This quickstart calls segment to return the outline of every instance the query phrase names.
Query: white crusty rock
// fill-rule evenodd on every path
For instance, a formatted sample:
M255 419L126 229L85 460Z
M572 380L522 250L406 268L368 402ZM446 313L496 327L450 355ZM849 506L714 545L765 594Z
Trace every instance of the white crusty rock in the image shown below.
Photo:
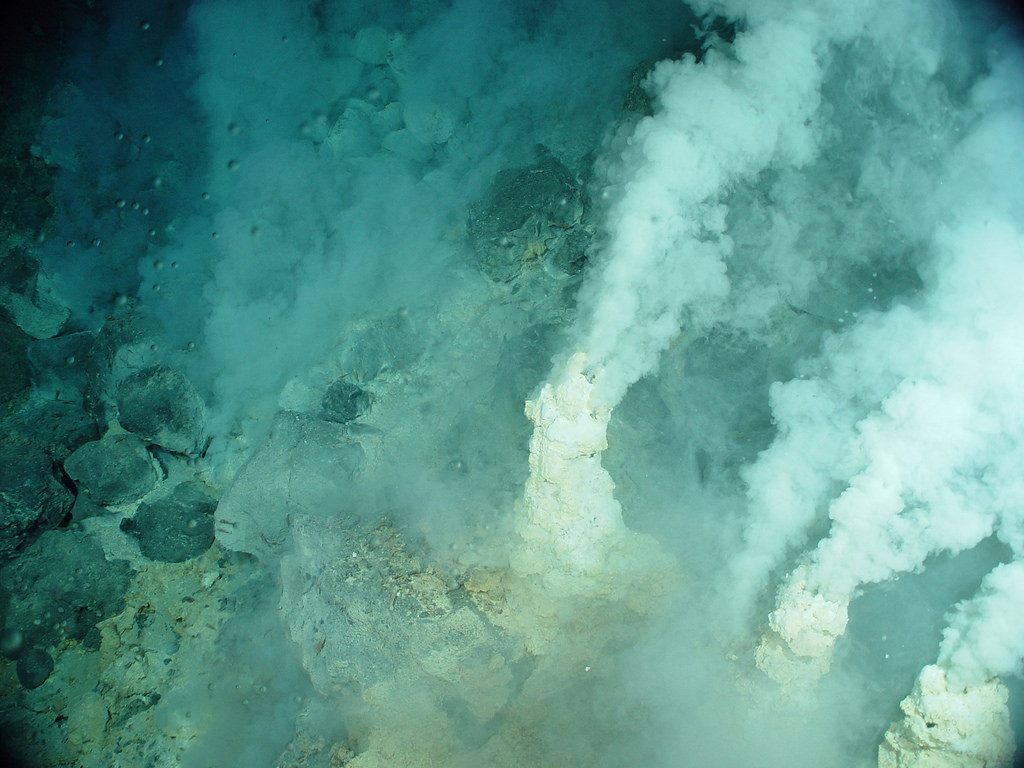
M1012 763L1015 745L1007 708L1008 691L998 678L962 687L951 683L944 668L931 664L922 670L911 693L900 705L905 717L889 728L879 749L878 760L879 768L1009 768Z
M630 531L623 522L620 505L613 496L614 482L602 465L600 455L607 446L606 431L612 408L594 401L594 380L584 373L585 356L580 352L570 359L562 373L544 385L536 399L526 402L526 415L535 423L530 445L530 474L517 507L516 530L521 540L511 556L512 569L521 576L541 575L545 583L563 593L601 592L601 585L629 572L665 565L668 559L653 540Z
M848 601L832 600L809 588L806 580L796 571L779 592L776 609L769 615L769 630L763 635L756 651L756 663L771 679L784 686L812 684L830 670L836 639L845 632L848 620Z

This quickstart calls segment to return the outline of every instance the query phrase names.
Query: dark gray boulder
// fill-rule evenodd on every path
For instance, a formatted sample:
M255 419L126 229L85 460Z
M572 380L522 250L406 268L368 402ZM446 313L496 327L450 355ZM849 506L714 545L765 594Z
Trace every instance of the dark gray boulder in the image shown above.
M148 442L153 443L171 452L194 456L201 452L205 438L205 408L201 397L186 376L179 371L165 366L153 366L131 374L118 385L117 396L118 419L121 426Z
M338 379L329 386L322 400L322 416L325 420L340 424L344 424L355 421L366 414L370 407L371 402L369 394L358 386L342 379Z
M38 446L56 462L61 463L77 450L80 446L99 437L99 428L78 402L67 402L31 397L23 406L0 423L0 440L6 443L18 444L31 443Z
M0 562L9 558L34 536L61 523L70 510L75 498L59 464L75 449L98 436L96 425L79 404L42 400L32 398L0 423Z
M26 648L41 648L56 644L66 637L81 641L98 622L123 610L132 572L127 562L120 560L108 560L99 545L85 532L72 530L51 530L45 532L15 560L0 570L0 585L10 593L11 599L5 615L4 630L8 632L21 632Z
M218 503L212 488L200 482L185 482L175 487L168 496L149 502L143 502L134 516L121 522L121 529L136 539L143 555L150 559L165 562L181 562L200 556L212 545L214 538L214 512Z
M478 264L487 276L498 282L512 281L529 263L549 262L566 272L575 273L582 266L583 250L579 237L570 240L567 236L582 222L585 206L581 187L569 169L549 155L533 166L499 171L486 195L470 208L468 229Z
M163 329L157 321L150 317L136 313L133 301L127 300L119 304L97 334L85 361L85 367L87 384L83 399L86 409L102 422L108 422L117 416L115 409L118 385L130 375L157 364L165 351L163 347Z
M0 444L0 562L10 558L34 531L54 527L71 511L75 496L58 480L52 458L42 446L32 441L9 439Z
M86 443L98 439L100 433L96 423L79 403L32 398L15 414L4 421L2 429L6 431L8 436L39 445L57 462L62 462L75 450Z
M157 481L157 474L145 445L138 437L130 433L108 434L101 439L81 446L64 461L65 471L75 483L80 493L85 495L93 502L100 505L122 504L137 501L153 489Z

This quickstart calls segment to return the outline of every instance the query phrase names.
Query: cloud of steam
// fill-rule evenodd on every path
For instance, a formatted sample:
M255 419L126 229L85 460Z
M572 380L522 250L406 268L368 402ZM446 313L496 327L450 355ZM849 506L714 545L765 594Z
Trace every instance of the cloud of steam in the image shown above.
M1011 467L1020 463L1024 420L1018 393L1024 380L1018 349L1024 321L1013 287L1024 275L1018 164L1024 133L1024 114L1013 100L1001 100L993 115L989 94L1006 92L1005 72L1016 69L1012 62L996 59L991 74L972 91L965 133L946 168L935 176L932 210L933 232L918 270L924 283L921 292L883 312L866 313L851 329L828 338L819 356L802 366L800 378L773 386L771 402L781 435L747 472L752 510L749 551L733 565L741 581L756 589L789 548L803 540L819 512L826 506L832 528L808 558L808 578L814 589L841 599L851 596L858 586L920 567L932 553L968 549L993 532L1019 552L1021 531ZM987 170L985 184L973 184L980 165ZM995 131L1006 141L991 142ZM948 189L959 190L954 202Z
M1017 560L1011 563L998 566L987 575L976 597L958 604L944 633L938 660L950 670L950 680L961 685L977 684L995 675L1019 675L1024 668L1024 627L1019 619L1020 606L1024 604L1024 562Z
M700 329L719 317L729 286L725 263L732 250L722 200L731 183L754 176L771 162L799 166L813 158L817 146L808 121L818 105L821 71L814 51L822 42L814 25L779 21L765 24L738 38L732 57L710 50L699 65L692 55L659 64L650 76L651 87L658 97L658 110L638 124L613 174L605 261L582 295L585 314L577 330L590 366L599 370L605 400L617 404L630 384L654 369L659 355L678 334L685 317L686 325Z
M830 133L831 106L821 109L824 70L836 52L832 47L859 35L879 61L876 72L898 67L916 81L932 77L939 63L936 47L946 39L942 15L932 15L924 5L909 4L894 11L871 3L820 3L794 9L789 3L697 3L697 12L713 12L740 22L742 31L726 54L712 47L699 63L691 56L658 64L648 81L659 108L635 128L621 154L610 162L606 243L603 262L581 294L585 313L576 330L591 367L600 369L607 400L615 404L631 383L656 368L658 356L683 327L696 334L718 321L748 327L762 323L781 298L765 294L765 282L790 284L791 294L802 297L808 285L807 264L785 253L786 242L753 258L762 272L760 285L737 283L728 276L747 255L736 258L727 200L738 182L754 182L763 171L790 172L804 168L836 137ZM773 212L780 236L792 224L784 207ZM887 47L896 39L913 41L894 50Z

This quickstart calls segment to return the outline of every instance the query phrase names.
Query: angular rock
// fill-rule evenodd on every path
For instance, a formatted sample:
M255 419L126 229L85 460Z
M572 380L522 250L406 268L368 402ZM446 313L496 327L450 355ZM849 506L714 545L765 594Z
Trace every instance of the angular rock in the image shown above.
M81 332L31 342L28 346L28 361L33 386L37 392L55 399L81 401L87 386L86 361L95 340L95 333Z
M553 263L563 270L578 269L582 262L582 252L579 241L567 245L566 235L581 222L584 212L584 201L580 186L570 171L553 157L547 157L530 167L500 170L485 198L471 207L468 228L480 267L491 279L501 282L512 281L528 263L542 259ZM560 253L567 247L572 248L568 254Z
M891 725L878 749L878 768L1009 768L1013 764L1015 743L1007 702L1009 693L1005 685L997 678L965 685L952 682L945 669L935 664L923 668L910 694L900 705L905 717Z
M179 371L165 366L153 366L130 375L121 382L117 391L117 407L121 426L148 442L156 444L169 451L193 456L200 453L205 439L205 409L203 401L187 377Z
M631 113L638 116L649 116L653 114L653 106L647 83L648 77L657 62L657 59L646 59L636 66L631 73L630 80L630 86L623 101L623 112L629 114Z
M73 494L61 484L55 475L53 458L36 442L9 439L0 444L0 561L10 558L34 530L49 528L58 524L70 512L74 499Z
M121 525L121 529L136 539L143 555L150 559L165 562L181 562L202 555L214 542L214 511L217 505L217 500L212 489L200 482L185 482L175 487L168 497L141 504L133 518L124 520Z
M227 549L249 553L261 558L277 558L287 549L291 540L292 516L301 509L335 519L339 515L354 474L364 461L365 455L361 444L354 440L349 428L296 412L285 411L276 415L271 431L259 448L239 471L232 485L225 493L216 510L217 539Z
M27 357L27 346L31 338L14 324L4 319L0 319L0 415L6 415L16 410L31 395L31 382Z
M80 493L76 498L73 506L71 510L72 519L79 522L90 517L96 517L103 516L109 513L108 509L96 503L87 497L85 493Z
M0 424L0 562L8 558L32 536L57 525L66 517L74 501L74 497L59 465L76 447L97 437L96 426L79 405L32 398Z
M54 298L45 287L45 277L37 261L21 249L15 248L10 251L0 263L0 305L8 317L27 334L37 339L49 338L57 334L70 315L70 310Z
M511 677L505 660L515 658L519 650L479 613L462 601L452 601L451 587L440 574L424 566L408 552L400 532L386 521L372 529L325 517L302 516L295 522L295 553L281 559L282 617L299 650L314 687L328 695L354 690L386 689L390 679L421 680L422 690L439 689L452 703L461 697L483 720L491 717L511 693ZM479 676L489 681L485 695L478 697L472 681ZM461 681L457 692L447 685L454 680Z
M0 432L6 443L30 443L41 448L59 464L81 445L99 438L99 431L95 422L84 410L80 404L43 399L32 397L19 410L0 423Z
M153 319L136 313L131 302L127 300L115 308L114 314L108 318L97 335L85 361L87 384L84 400L85 408L103 423L117 417L112 408L116 401L118 384L130 375L158 363L162 352L162 327Z
M16 561L9 564L0 571L0 585L11 592L11 602L5 617L5 631L21 631L25 647L46 647L57 643L65 637L80 640L100 621L123 610L132 570L124 560L107 560L100 546L86 533L72 530L58 531L45 531Z
M325 420L336 423L343 424L354 421L366 414L370 407L370 396L365 390L347 381L338 379L329 386L322 400L322 415Z
M87 443L76 450L64 462L65 471L76 484L80 492L93 502L102 506L135 502L153 489L157 481L157 474L144 443L131 433L107 434L100 440Z

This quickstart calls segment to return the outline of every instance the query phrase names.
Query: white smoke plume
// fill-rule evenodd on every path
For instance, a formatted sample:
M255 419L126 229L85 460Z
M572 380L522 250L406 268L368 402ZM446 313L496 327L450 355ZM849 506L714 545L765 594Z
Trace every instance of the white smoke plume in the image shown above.
M725 263L732 249L721 199L735 180L752 177L771 162L799 166L812 158L817 147L808 121L818 105L821 71L815 51L823 42L812 18L766 23L737 40L733 59L711 49L699 65L692 55L658 65L651 75L651 85L658 98L658 111L637 126L624 153L608 218L609 237L605 261L583 292L584 318L578 327L579 349L587 354L587 366L596 371L600 396L613 405L619 401L630 384L655 368L659 355L678 334L685 315L688 325L704 326L716 318L729 288Z
M1020 620L1024 607L1024 561L1016 560L1010 563L996 567L985 579L977 595L957 606L944 632L938 662L947 669L951 682L964 686L983 682L995 676L1019 675L1024 667L1024 624Z
M924 290L884 312L865 314L853 327L828 339L820 355L805 364L796 379L772 387L772 408L780 436L745 473L752 508L747 552L733 564L734 575L753 592L764 585L767 574L801 541L826 507L832 528L800 570L811 588L838 599L849 599L858 586L920 567L931 553L963 551L993 532L1019 551L1021 535L1017 483L1010 468L1021 461L1022 407L1019 397L1024 375L1019 348L1024 319L1014 287L1024 275L1024 246L1019 225L1024 214L1020 193L1024 124L1019 95L1008 87L1021 76L1019 51L995 52L989 76L973 88L967 108L949 118L966 127L942 173L934 173L928 206L931 229L925 261L919 265Z

